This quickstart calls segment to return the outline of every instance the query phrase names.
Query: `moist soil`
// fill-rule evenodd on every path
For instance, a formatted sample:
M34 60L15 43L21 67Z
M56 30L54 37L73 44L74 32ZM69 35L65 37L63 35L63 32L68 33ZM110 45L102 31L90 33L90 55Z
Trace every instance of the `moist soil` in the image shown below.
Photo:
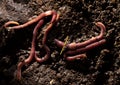
M120 4L119 0L0 0L0 85L119 85L120 83L120 26ZM32 19L38 15L43 12L47 11L49 10L54 10L60 14L60 18L56 24L48 34L47 43L51 51L51 55L49 59L41 64L37 62L33 59L31 63L22 67L22 78L20 81L16 79L16 72L17 66L22 56L25 60L29 55L31 49L32 33L36 23L31 25L24 29L14 30L8 31L2 26L8 21L16 21L22 24ZM96 30L95 22L99 22L97 21L103 22L106 27L106 32L104 36L107 42L103 45L91 50L86 52L87 58L80 59L73 61L66 61L63 57L63 53L60 56L61 48L57 47L54 41L55 38L65 42L65 39L68 35L68 43L75 42L83 42L95 36L99 35L100 31L98 28ZM46 20L45 25L39 30L39 34L37 38L36 51L39 57L45 56L45 53L41 43L44 33L43 33L51 17L47 17Z

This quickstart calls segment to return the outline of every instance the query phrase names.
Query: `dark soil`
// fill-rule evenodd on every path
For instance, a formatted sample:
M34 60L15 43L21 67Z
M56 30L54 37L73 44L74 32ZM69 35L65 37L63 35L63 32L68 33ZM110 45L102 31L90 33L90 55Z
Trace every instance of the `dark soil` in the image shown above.
M120 4L119 0L0 0L0 85L119 85L120 83L120 27ZM29 54L31 46L32 34L35 24L25 29L19 30L7 31L3 26L5 22L12 20L16 21L22 24L41 13L52 9L56 10L60 15L60 19L50 32L48 38L47 43L51 50L51 58L43 63L37 63L34 59L30 64L23 67L22 70L22 80L18 81L15 76L16 67L19 62L20 55L26 58L30 55ZM59 55L61 49L56 46L53 40L56 38L63 41L69 35L69 42L75 42L73 41L81 42L89 39L93 36L97 36L100 30L96 29L94 22L98 21L104 23L106 27L106 32L105 37L107 41L106 44L96 48L86 53L88 58L78 60L71 62L66 61L63 57L63 55ZM37 45L36 47L39 54L39 57L43 49L40 48L43 35L43 29L40 30Z

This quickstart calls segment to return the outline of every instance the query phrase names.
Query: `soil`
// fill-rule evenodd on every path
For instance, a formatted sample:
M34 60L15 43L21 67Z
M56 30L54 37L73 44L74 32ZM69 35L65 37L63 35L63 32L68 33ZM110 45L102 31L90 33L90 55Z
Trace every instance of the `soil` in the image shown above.
M119 0L0 0L0 85L119 85L120 83L120 49L119 51L120 45L120 4ZM28 65L24 66L22 69L22 78L19 82L15 76L16 70L21 56L25 58L29 56L31 46L32 34L35 24L32 25L24 29L8 31L3 26L5 22L10 21L16 21L22 24L35 17L41 13L49 10L56 10L60 15L60 19L52 29L49 34L47 41L47 45L51 48L51 57L47 61L43 63L39 63L34 60ZM105 44L87 52L87 58L77 60L70 62L65 60L61 54L60 56L61 49L56 46L53 40L56 38L64 42L67 35L69 38L69 42L82 42L91 38L91 37L99 35L99 29L95 29L96 27L94 23L99 21L102 22L106 27L106 32L104 36L107 42ZM39 34L37 40L36 51L40 57L45 54L41 48L41 42L43 35L43 31L45 27L39 30ZM40 53L44 53L42 54L40 55Z

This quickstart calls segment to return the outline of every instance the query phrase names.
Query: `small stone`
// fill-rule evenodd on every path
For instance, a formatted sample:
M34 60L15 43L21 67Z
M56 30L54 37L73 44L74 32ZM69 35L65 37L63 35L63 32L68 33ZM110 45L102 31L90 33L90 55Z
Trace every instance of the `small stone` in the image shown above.
M55 83L55 79L53 79L50 81L50 85L54 85Z

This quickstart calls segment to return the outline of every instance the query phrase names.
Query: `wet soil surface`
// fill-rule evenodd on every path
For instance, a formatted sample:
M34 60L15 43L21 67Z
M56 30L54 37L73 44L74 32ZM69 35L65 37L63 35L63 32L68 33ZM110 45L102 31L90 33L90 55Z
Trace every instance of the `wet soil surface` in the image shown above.
M120 26L120 4L119 0L0 0L0 85L119 85L120 83ZM48 10L55 10L60 14L60 18L56 25L52 29L49 34L47 41L47 45L51 48L51 57L47 61L43 63L39 63L34 60L28 65L24 66L22 69L22 77L21 81L18 81L15 76L16 69L21 55L26 59L29 55L31 46L32 34L35 24L32 25L24 29L20 30L16 30L8 31L3 27L4 23L11 20L16 21L22 24L43 12ZM103 22L106 27L106 32L105 37L107 41L105 44L87 52L87 58L74 61L70 62L65 60L60 53L61 49L56 46L53 40L56 38L64 41L67 36L69 36L69 42L82 42L91 38L91 37L99 35L99 29L95 29L95 24L93 23L98 21ZM37 40L37 47L36 45L38 55L43 57L44 53L42 48L41 50L41 39L42 41L44 26L39 32ZM41 55L40 54L43 52L43 54Z

